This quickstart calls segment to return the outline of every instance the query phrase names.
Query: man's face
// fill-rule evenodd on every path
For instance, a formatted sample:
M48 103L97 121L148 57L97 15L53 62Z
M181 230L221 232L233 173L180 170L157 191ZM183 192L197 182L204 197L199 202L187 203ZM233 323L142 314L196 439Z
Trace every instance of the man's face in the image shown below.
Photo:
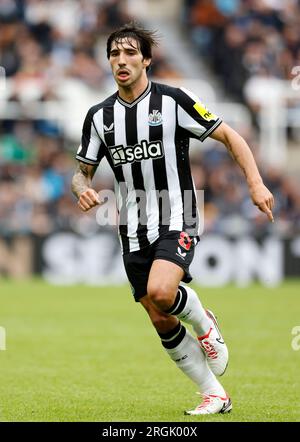
M150 64L151 60L149 59L144 59L139 47L138 43L135 39L129 38L125 38L117 43L112 41L109 60L115 80L119 86L128 87L137 82L141 77L145 71L145 68Z

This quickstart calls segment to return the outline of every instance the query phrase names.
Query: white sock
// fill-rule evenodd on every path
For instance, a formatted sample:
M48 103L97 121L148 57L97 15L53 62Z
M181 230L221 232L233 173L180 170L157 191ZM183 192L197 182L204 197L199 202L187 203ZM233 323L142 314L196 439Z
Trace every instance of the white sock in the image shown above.
M193 326L193 328L198 336L202 336L208 333L209 330L212 325L212 321L207 315L195 291L189 287L179 285L177 295L174 303L172 307L165 312L177 316L181 320Z
M200 393L213 394L225 397L226 394L222 386L208 367L206 359L201 350L197 341L185 327L179 322L175 328L169 332L163 334L159 333L163 346L171 358L183 372L187 376L198 386Z

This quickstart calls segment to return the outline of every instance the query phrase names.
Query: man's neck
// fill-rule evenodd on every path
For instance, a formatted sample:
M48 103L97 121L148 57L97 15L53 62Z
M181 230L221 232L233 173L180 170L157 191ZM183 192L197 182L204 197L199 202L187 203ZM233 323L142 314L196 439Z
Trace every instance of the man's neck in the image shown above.
M147 77L145 77L140 81L127 87L125 87L119 86L118 92L120 98L129 103L131 103L137 99L146 89L149 81Z

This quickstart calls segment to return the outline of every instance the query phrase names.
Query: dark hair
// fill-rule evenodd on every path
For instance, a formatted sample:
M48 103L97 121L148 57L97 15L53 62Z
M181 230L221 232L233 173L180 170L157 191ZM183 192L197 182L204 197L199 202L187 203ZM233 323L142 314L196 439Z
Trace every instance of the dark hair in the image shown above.
M129 23L124 25L109 35L107 42L107 57L109 60L111 48L113 42L120 43L122 39L134 39L138 42L139 48L143 56L143 58L150 59L152 58L152 47L158 45L158 38L155 31L146 30L134 22Z

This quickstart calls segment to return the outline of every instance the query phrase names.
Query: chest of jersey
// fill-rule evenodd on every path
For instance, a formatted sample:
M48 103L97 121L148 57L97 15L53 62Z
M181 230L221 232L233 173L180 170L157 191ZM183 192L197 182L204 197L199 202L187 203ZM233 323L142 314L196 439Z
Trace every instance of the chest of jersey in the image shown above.
M174 151L176 148L175 136L176 130L176 113L175 102L169 97L165 97L169 100L161 101L157 106L151 104L150 99L145 99L132 108L116 103L113 110L103 112L103 137L112 166L116 167L137 162L142 162L150 160L154 161L163 158L168 151Z

